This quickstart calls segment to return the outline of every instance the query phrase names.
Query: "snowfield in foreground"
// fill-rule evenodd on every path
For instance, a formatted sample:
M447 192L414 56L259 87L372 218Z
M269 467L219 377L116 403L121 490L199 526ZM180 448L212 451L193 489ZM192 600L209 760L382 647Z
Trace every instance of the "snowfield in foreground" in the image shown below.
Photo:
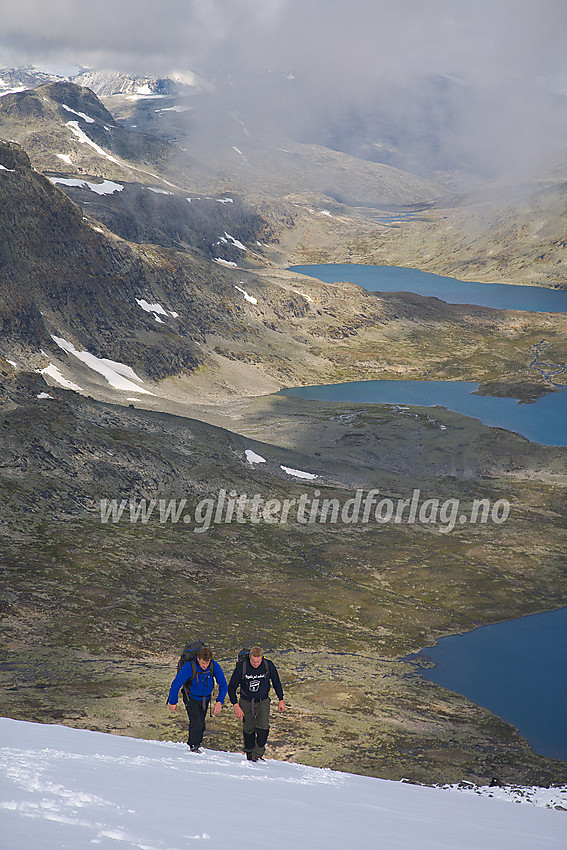
M142 850L180 850L202 844L211 850L237 844L252 850L256 848L330 850L356 846L389 850L557 850L567 847L567 813L447 790L382 780L274 761L251 765L241 755L206 750L200 755L190 753L185 744L141 740L64 727L29 723L2 718L0 722L0 847L4 850L67 850L138 848Z

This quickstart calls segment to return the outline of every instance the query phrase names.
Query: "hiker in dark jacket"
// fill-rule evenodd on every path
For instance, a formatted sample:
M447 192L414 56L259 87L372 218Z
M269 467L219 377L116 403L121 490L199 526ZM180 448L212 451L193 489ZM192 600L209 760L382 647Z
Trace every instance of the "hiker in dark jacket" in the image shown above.
M227 682L221 667L213 658L212 651L206 647L202 647L197 653L194 662L189 661L183 665L173 681L169 693L168 702L171 713L176 712L179 690L183 687L182 695L189 718L189 729L188 744L192 752L199 752L205 730L206 716L215 680L220 688L213 711L214 715L218 715L222 709L227 692Z
M255 761L263 758L269 731L270 701L269 692L272 683L279 700L278 709L281 713L286 709L281 681L274 663L264 658L262 648L254 646L245 660L239 660L229 682L228 689L229 698L234 707L235 716L243 721L243 729L244 747L248 760ZM237 690L240 686L240 698L237 703Z

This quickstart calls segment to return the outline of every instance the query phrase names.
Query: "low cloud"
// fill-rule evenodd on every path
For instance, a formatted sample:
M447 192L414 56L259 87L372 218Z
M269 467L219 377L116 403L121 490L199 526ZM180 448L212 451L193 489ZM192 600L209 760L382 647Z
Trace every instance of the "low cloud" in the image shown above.
M380 158L380 144L403 151L407 161L425 170L446 165L494 175L511 168L527 168L567 143L567 117L561 84L566 68L567 5L561 0L513 0L462 2L458 0L409 0L395 4L381 0L232 0L165 0L160 3L100 0L93 5L73 0L53 0L49 4L23 0L16 6L3 10L0 56L3 66L27 63L58 65L73 63L134 73L164 75L189 68L215 81L219 95L233 108L288 129L296 138L327 142L362 155L356 148L361 139Z

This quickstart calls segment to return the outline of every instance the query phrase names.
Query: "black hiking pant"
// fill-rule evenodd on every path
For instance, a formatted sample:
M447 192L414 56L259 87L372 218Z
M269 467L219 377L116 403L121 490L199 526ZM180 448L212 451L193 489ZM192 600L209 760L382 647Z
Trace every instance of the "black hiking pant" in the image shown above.
M183 693L183 700L188 714L189 722L188 745L197 747L201 745L206 727L206 717L210 699L206 699L204 706L201 699L197 700Z
M263 757L269 732L270 703L270 699L268 696L266 699L254 702L253 709L251 701L239 699L239 705L244 713L243 724L243 728L244 748L246 752L257 758Z

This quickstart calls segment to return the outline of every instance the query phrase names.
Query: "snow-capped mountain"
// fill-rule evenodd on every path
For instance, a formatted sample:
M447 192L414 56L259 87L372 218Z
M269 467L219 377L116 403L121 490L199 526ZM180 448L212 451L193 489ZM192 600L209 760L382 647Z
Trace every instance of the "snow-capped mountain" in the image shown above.
M46 83L64 80L68 78L42 71L32 66L27 67L13 68L4 68L0 69L0 97L11 93L15 93L35 88Z
M252 764L238 754L205 750L200 754L191 754L185 744L142 740L62 727L0 719L0 815L3 847L12 850L23 847L59 850L95 846L104 850L120 847L150 850L181 850L198 841L213 850L243 841L250 850L272 847L276 850L337 850L354 845L411 850L560 850L565 846L567 789L553 789L541 805L515 805L507 799L495 799L492 789L482 789L475 795L447 789L418 786L276 761ZM528 803L530 789L518 789L517 801Z
M136 76L109 70L85 69L69 79L78 85L89 88L100 97L109 97L119 95L137 96L142 97L170 96L193 93L209 85L198 75L189 71L176 73L166 77L159 77L148 75Z

